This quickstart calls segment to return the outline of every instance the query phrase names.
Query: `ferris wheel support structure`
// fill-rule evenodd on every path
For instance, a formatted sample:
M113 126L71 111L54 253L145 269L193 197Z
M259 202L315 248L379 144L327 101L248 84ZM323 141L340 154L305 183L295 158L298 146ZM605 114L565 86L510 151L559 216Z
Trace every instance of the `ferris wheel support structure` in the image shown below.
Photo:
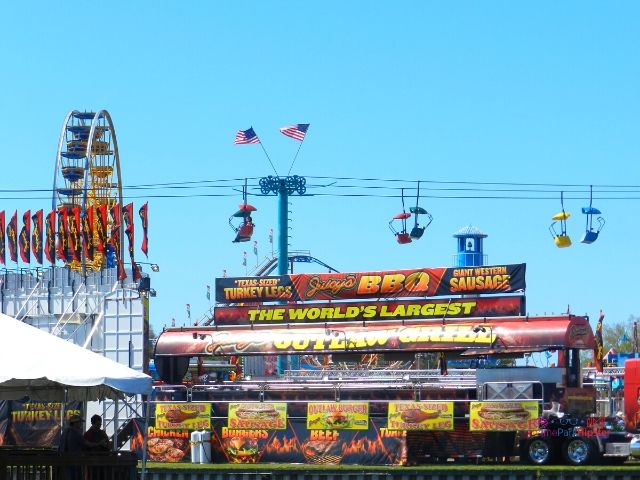
M87 208L106 204L108 210L116 203L120 205L118 223L123 228L122 215L123 199L120 164L116 133L110 114L105 109L94 112L82 112L75 109L66 115L59 139L53 183L52 208L56 211L61 207L79 207L82 221L87 214ZM107 266L107 255L100 255L93 261L87 260L87 252L82 248L82 262L64 262L85 275L87 266L94 272ZM121 230L118 240L118 262L124 263L124 234ZM113 224L108 222L107 231L107 239L112 242ZM93 225L94 237L91 241L95 242L95 225Z

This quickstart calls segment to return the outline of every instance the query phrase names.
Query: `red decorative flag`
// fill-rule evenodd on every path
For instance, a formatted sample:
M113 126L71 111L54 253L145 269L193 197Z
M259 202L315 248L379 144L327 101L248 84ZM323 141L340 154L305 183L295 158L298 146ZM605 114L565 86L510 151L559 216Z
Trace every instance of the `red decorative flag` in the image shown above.
M125 231L128 241L128 247L132 268L133 281L141 280L142 276L138 266L135 261L134 256L134 238L135 240L134 232L133 209L133 204L131 203L125 205L123 211L123 217L125 225Z
M148 257L148 201L139 209L139 215L142 221L143 237L141 248L142 252Z
M46 258L53 266L55 263L55 246L56 242L55 237L55 231L56 213L54 209L48 213L46 221L46 227L45 254Z
M78 206L75 206L69 209L69 245L71 252L73 261L81 262L82 258L82 243L80 227L81 223L80 214L82 209Z
M43 245L42 241L43 217L43 210L39 209L32 217L33 227L31 237L31 244L32 250L35 260L39 264L43 264Z
M1 211L0 214L0 263L5 266L5 247L6 243L5 230L5 211Z
M601 310L599 317L596 327L596 331L594 337L594 364L596 371L602 373L603 371L603 361L604 357L603 340L602 335L604 314Z
M115 203L110 210L111 217L113 222L111 230L111 237L110 242L115 251L118 276L118 280L123 281L126 277L126 273L121 256L121 221L122 219L121 208L119 204Z
M30 245L31 223L31 214L29 209L23 215L23 225L20 232L19 239L19 244L20 256L23 262L30 263L30 259L31 249Z
M58 211L58 218L57 241L57 250L58 256L62 261L66 263L70 261L69 257L68 246L69 248L68 241L69 236L68 229L69 231L68 222L68 211L66 207L60 207Z
M95 226L97 230L97 241L96 247L103 255L105 251L107 240L107 227L108 223L107 214L107 204L101 204L96 209L96 221Z
M93 230L94 220L94 214L95 206L88 206L85 211L84 217L82 219L82 241L85 254L86 258L90 261L93 261L94 257Z
M18 246L17 243L18 239L17 226L17 209L13 215L8 225L6 230L7 236L7 240L9 248L10 260L14 262L18 262L17 251Z

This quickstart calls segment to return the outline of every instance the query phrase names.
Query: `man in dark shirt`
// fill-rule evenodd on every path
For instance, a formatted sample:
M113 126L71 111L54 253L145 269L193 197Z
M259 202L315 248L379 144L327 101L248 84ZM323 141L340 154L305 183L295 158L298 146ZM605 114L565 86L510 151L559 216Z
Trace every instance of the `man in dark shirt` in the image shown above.
M85 442L82 433L82 418L78 415L72 415L68 421L68 426L63 430L60 442L59 449L60 452L78 453L84 449Z
M102 421L101 417L96 414L91 417L91 427L84 433L85 447L86 450L95 452L98 451L109 451L110 449L109 438L105 431L101 429Z
M85 446L85 441L82 432L82 418L78 415L72 415L68 420L68 424L63 431L61 437L59 447L59 452L67 454L80 454ZM82 480L82 470L80 466L74 465L63 467L65 478L69 480Z

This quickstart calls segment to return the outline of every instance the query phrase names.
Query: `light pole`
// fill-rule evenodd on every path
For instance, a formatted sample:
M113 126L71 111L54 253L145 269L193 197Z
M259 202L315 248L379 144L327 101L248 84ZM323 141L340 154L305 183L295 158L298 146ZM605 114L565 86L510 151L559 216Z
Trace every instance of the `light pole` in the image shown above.
M287 274L288 268L288 196L297 193L302 196L306 191L306 178L295 175L286 177L272 176L264 177L259 180L260 190L263 195L274 194L278 196L278 275L283 275ZM277 374L283 374L290 362L292 371L299 368L299 356L292 357L288 355L280 355L277 359Z

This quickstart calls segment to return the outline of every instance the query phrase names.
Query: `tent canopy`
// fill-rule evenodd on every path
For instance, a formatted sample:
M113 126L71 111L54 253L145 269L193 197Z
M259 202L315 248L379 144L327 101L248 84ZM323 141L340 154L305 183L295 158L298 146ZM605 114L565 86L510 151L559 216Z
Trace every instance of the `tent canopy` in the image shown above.
M67 391L67 400L90 401L107 398L115 399L120 398L125 394L150 394L152 389L152 379L147 375L129 368L112 360L3 314L0 314L0 337L3 341L0 353L0 399L17 399L27 396L34 400L63 400Z

